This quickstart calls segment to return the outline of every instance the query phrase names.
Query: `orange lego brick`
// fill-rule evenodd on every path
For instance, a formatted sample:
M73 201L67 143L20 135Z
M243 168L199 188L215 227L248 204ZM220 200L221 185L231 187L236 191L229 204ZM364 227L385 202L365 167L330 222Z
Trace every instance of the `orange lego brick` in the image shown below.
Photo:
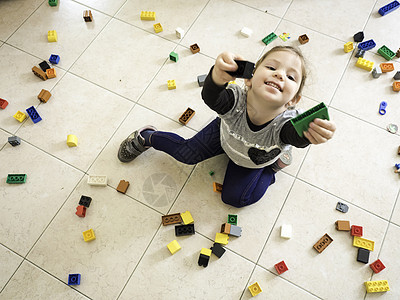
M298 39L301 44L305 44L305 43L309 42L309 39L306 34L300 36L299 37Z
M400 90L400 81L396 81L398 82L393 82L393 91L399 92Z
M56 76L56 72L54 68L50 68L52 69L47 69L46 72L47 78L55 78Z
M92 10L85 10L83 13L83 17L86 23L87 22L91 22L93 21L93 17L91 11Z
M335 224L336 224L336 229L340 231L349 231L351 230L350 223L349 221L338 220Z
M129 186L129 181L121 180L117 188L117 191L122 193L125 194Z
M76 211L76 215L80 217L85 217L86 211L86 207L82 205L78 205L80 206L77 206Z
M193 109L189 108L186 108L188 109L180 116L179 121L181 123L184 125L186 125L193 116L194 116L195 112Z
M198 45L196 44L194 44L190 46L190 49L193 54L200 52L200 49Z
M214 192L218 192L221 193L222 191L223 185L219 183L215 182L213 182L213 188Z
M382 63L381 62L380 67L383 73L384 72L389 72L394 70L394 66L393 63Z
M182 223L182 218L180 213L177 213L173 214L162 216L162 223L164 226L174 224L178 224Z
M47 102L51 96L51 93L48 91L44 89L42 89L38 96L38 99L42 102L47 103Z
M47 80L47 76L45 72L44 72L39 68L35 66L32 68L32 72L37 76L43 80L45 80L43 81Z
M220 232L222 233L229 234L231 229L231 224L227 223L225 223L221 225L221 230Z
M324 251L326 248L333 240L327 233L313 246L314 249L320 253Z

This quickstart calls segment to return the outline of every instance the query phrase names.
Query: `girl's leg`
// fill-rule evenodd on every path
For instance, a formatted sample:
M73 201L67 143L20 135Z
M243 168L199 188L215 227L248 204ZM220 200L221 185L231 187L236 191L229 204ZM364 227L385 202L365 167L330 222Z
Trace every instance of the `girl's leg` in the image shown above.
M230 160L227 167L223 184L222 197L222 201L227 204L237 207L243 207L254 203L261 199L261 198L265 193L269 186L275 182L275 173L270 166L268 166L262 169L252 169L241 167L235 164Z
M185 139L174 133L158 131L153 132L149 137L149 142L153 148L164 152L170 155L182 163L191 164L195 164L211 157L224 153L220 143L220 119L218 117L194 136L189 139Z

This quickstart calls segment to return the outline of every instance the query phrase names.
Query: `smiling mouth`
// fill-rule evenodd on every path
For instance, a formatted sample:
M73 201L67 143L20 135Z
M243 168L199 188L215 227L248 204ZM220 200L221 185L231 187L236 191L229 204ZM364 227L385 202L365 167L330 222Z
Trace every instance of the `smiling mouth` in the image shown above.
M266 81L265 84L271 86L275 88L281 92L282 92L282 88L278 85L272 82L268 81Z

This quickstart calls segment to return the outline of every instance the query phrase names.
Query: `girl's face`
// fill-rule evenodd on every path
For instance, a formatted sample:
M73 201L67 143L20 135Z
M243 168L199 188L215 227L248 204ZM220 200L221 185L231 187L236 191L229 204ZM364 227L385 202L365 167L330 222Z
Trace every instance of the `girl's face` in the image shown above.
M264 59L256 70L252 78L246 81L246 84L249 88L249 92L253 93L259 101L268 101L268 103L277 108L282 107L291 106L297 103L299 99L295 98L297 92L300 86L302 78L302 63L300 57L291 51L283 50L279 51L273 52Z

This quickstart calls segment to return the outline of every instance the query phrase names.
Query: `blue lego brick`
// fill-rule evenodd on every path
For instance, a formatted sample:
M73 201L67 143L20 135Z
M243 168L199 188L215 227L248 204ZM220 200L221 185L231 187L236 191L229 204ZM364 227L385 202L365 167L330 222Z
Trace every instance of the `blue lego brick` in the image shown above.
M58 55L52 54L51 55L49 59L49 61L53 64L58 64L60 60L60 57Z
M367 41L366 41L359 44L358 43L358 48L363 50L367 50L366 51L371 49L375 47L376 45L376 44L372 39Z
M69 274L68 281L68 285L80 285L81 275L82 274Z
M399 8L400 4L398 1L394 1L380 8L378 12L383 16Z
M30 117L34 123L36 123L42 120L42 119L36 110L34 106L29 107L31 108L26 109L27 112Z

